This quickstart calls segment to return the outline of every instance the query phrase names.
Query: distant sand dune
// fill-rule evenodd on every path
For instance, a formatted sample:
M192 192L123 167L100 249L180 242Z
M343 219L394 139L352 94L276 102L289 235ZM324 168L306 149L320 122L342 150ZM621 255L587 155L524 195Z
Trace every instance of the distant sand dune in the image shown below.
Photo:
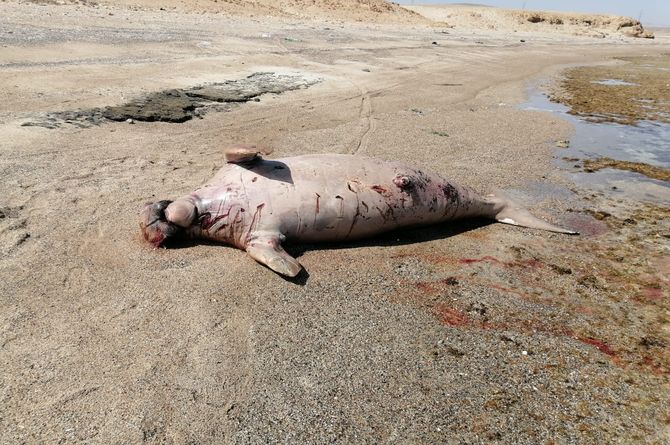
M33 0L34 3L59 4L113 5L147 10L155 9L176 10L182 12L218 12L230 15L236 15L247 16L254 15L303 18L312 18L379 23L400 23L409 24L430 23L429 19L393 3L382 0L94 0Z
M173 10L181 12L205 12L244 16L269 16L302 19L323 19L336 21L438 26L446 24L457 28L490 30L506 32L546 33L596 37L620 36L654 38L653 33L645 30L639 21L627 17L604 15L531 11L496 8L472 4L462 4L419 6L400 5L384 0L27 0L34 3L51 4L109 5L146 10Z
M406 6L407 9L414 11L436 22L444 22L457 28L486 29L507 32L511 31L577 35L597 37L619 36L649 38L654 38L653 33L645 30L639 21L627 17L607 15L507 9L477 6L455 5L441 5L439 6Z

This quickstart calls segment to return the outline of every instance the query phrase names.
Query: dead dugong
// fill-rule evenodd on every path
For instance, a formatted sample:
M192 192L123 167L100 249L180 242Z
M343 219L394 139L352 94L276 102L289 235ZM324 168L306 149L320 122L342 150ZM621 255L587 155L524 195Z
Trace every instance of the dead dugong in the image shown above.
M244 249L254 259L283 275L295 277L302 268L298 261L283 250L281 245L285 240L302 242L353 240L404 227L427 225L469 217L486 217L504 223L568 234L576 233L542 221L500 194L481 196L470 188L457 185L436 174L394 162L359 156L338 154L307 155L270 160L261 159L260 155L270 153L251 146L234 146L225 151L227 162L212 179L190 194L173 201L166 200L146 204L140 214L140 225L144 238L155 246L161 246L167 239L179 236L208 239Z

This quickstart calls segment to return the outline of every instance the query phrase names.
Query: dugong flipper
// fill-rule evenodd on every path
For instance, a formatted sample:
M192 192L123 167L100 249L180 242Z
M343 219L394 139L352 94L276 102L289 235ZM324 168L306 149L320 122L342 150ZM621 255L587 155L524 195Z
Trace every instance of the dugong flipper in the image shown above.
M335 241L358 239L399 228L432 224L470 217L487 217L503 223L569 234L577 233L540 220L500 193L481 196L471 189L450 182L438 175L398 163L359 156L335 154L306 155L266 161L259 156L271 151L253 146L236 146L228 148L225 152L227 162L212 179L192 193L173 201L162 201L146 204L140 215L140 226L145 239L158 247L168 239L181 235L193 238L205 238L234 246L247 251L252 258L281 274L292 277L301 271L300 263L282 249L284 240L302 242Z

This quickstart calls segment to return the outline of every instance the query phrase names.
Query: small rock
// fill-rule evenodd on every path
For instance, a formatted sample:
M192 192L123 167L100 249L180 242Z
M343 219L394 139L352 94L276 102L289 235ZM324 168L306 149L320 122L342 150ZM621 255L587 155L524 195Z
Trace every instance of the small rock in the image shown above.
M553 264L549 264L550 268L556 272L560 274L565 275L572 274L572 270L569 268Z
M455 357L461 357L465 355L465 353L451 346L447 346L447 353Z
M126 123L130 124L134 124L135 123L133 119L129 118L127 120L126 118Z
M599 279L593 275L588 274L576 280L578 284L583 286L593 288L600 289L603 287L602 286Z
M657 347L662 348L666 347L666 345L662 340L652 337L642 337L639 343L642 346L646 348Z
M567 148L570 146L570 142L567 140L560 140L556 141L556 147L561 148Z
M432 45L438 45L438 44L435 40L434 42L433 40Z
M612 215L608 212L604 211L595 211L593 212L589 212L595 219L599 220L603 220L611 216Z

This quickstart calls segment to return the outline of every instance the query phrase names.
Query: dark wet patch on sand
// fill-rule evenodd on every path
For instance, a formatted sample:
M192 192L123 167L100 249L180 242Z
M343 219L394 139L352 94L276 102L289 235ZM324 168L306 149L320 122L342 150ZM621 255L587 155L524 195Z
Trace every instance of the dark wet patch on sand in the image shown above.
M111 121L119 122L132 121L182 123L211 111L221 111L230 109L226 104L237 104L259 99L263 94L278 94L288 91L306 88L320 81L298 75L280 74L268 72L259 72L240 79L182 89L173 89L156 92L122 105L90 109L48 113L42 118L23 123L22 126L37 126L49 128L55 128L68 124L83 128L89 127Z
M23 208L21 207L14 207L0 206L0 219L9 218L18 218L19 214L19 211Z
M642 174L650 178L665 181L670 181L670 169L651 165L645 163L626 161L616 160L611 158L603 157L601 158L584 160L584 170L587 172L592 172L607 168L611 168L621 170L626 170Z

